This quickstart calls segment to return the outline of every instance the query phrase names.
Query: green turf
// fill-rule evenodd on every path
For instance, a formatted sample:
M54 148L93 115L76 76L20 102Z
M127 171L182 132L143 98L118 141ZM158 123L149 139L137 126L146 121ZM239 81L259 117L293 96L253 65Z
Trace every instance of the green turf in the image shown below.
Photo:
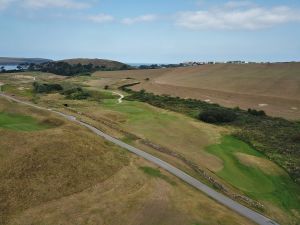
M45 125L40 123L35 119L29 116L14 114L12 114L4 112L0 112L0 130L1 128L19 131L35 131L45 129L49 127Z
M249 196L258 200L265 200L270 201L285 209L300 209L300 205L299 201L300 195L300 189L291 179L288 175L268 175L258 168L244 165L239 161L235 155L237 153L242 153L259 157L265 157L245 143L236 139L236 138L229 136L224 136L220 144L211 145L207 149L208 152L217 156L222 159L224 163L224 169L216 174L229 183L242 191Z
M164 180L172 185L173 185L177 184L173 181L167 176L162 174L159 169L157 169L150 167L140 167L139 169L143 170L142 171L150 176L160 178Z
M299 200L299 188L291 179L288 175L281 175L275 176L267 174L258 168L244 165L236 158L235 153L243 153L259 157L266 157L248 145L230 136L223 137L222 144L211 145L207 149L208 152L217 156L224 161L224 169L216 174L229 183L242 191L247 195L252 198L273 203L284 209L300 209ZM115 99L107 99L102 102L103 106L111 110L120 112L125 114L127 119L126 124L130 124L130 128L134 128L134 132L144 135L145 137L158 143L168 144L171 140L178 145L183 146L191 150L204 141L198 136L201 135L199 130L187 125L186 121L172 114L161 111L154 110L149 106L142 103L133 101L131 102L125 101L121 104L117 104ZM183 136L185 141L185 146L180 141ZM176 149L176 146L171 146L172 149ZM168 132L171 130L176 130L176 132ZM191 143L186 142L187 138ZM152 175L156 175L153 171Z
M152 109L148 105L138 102L128 101L124 101L120 104L115 104L117 103L117 99L105 99L103 102L103 106L104 106L112 110L120 112L126 114L128 117L128 122L133 123L138 123L142 122L144 123L148 121L159 120L167 120L171 121L178 118L168 113L159 112Z

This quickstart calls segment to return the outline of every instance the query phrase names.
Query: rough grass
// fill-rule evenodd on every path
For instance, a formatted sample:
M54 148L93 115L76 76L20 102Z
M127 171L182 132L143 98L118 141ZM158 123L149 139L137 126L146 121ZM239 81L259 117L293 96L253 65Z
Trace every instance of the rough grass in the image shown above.
M41 123L37 120L29 116L15 114L11 114L4 112L0 112L0 128L9 129L19 131L35 131L42 130L50 127L48 126L50 125L43 124Z
M150 179L139 167L151 167L152 165L140 159L136 159L109 178L98 184L75 194L56 199L26 210L15 216L9 225L58 225L85 225L89 224L94 225L102 224L117 225L123 224L140 225L191 225L194 221L198 221L203 225L219 225L221 220L223 225L254 224L232 212L228 209L218 204L200 192L180 182L173 186L161 179ZM172 176L171 179L177 179Z
M57 127L52 129L40 130L33 132L17 132L13 129L0 129L0 224L5 224L16 214L29 208L79 192L96 184L106 179L128 163L127 153L107 143L86 130L66 122ZM17 104L0 99L0 107L5 106L6 110L29 114L31 109L33 115L39 115L39 119L47 121L51 124L61 120L57 118L49 120L47 115L34 109L23 107ZM29 118L25 117L27 122Z
M270 173L266 172L255 164L250 165L239 160L237 156L238 153L242 153L246 155L253 156L264 159L264 156L243 142L236 139L230 136L224 136L220 144L217 144L207 147L207 151L221 158L224 162L224 168L216 174L235 187L241 190L248 195L258 200L269 201L289 211L293 209L299 210L300 206L299 202L300 196L300 189L290 178L287 174L282 171L279 167L277 168L278 174L271 175ZM274 168L268 168L271 170Z

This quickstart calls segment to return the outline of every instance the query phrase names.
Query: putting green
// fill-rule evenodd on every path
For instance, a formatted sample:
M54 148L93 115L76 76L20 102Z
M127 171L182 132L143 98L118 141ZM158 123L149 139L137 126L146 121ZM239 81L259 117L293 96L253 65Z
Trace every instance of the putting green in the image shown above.
M245 143L236 139L236 138L229 136L224 136L220 144L211 145L207 149L208 152L215 155L224 161L224 168L220 171L216 173L217 175L225 180L232 185L241 190L249 196L259 200L267 200L275 203L283 208L290 209L300 209L299 199L300 193L300 189L282 169L278 167L278 174L274 174L266 173L266 168L261 168L254 164L243 163L239 158L237 154L241 154L258 157L256 158L267 160L263 155Z

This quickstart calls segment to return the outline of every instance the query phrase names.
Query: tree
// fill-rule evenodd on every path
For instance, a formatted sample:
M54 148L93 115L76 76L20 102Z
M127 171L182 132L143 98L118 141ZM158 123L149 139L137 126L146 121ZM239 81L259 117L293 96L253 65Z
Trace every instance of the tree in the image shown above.
M23 66L21 64L17 66L18 71L19 70L23 70Z

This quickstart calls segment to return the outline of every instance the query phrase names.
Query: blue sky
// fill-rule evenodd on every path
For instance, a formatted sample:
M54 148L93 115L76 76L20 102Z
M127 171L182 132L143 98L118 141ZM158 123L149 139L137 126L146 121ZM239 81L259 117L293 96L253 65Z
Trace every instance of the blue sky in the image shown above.
M217 0L213 1L201 0L84 0L0 0L0 55L15 57L40 57L57 59L83 57L98 58L105 58L134 63L173 63L185 61L206 61L215 60L220 61L235 60L258 61L300 61L300 0L270 0L266 1L254 0L231 1Z

